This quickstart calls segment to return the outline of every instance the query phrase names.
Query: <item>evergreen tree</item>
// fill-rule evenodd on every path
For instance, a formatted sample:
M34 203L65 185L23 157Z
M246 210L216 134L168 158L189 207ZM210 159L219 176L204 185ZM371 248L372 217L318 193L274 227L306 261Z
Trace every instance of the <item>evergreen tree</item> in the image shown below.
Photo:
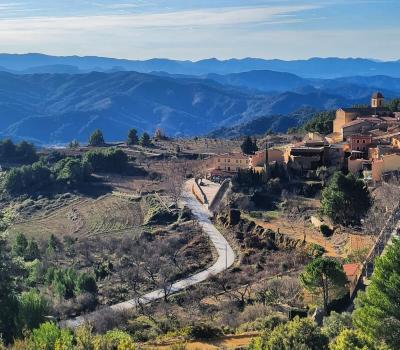
M80 147L80 143L76 140L75 139L73 140L69 143L69 148L71 149L75 149Z
M129 130L127 140L127 145L135 145L137 144L139 140L138 139L137 130L133 128Z
M322 208L322 212L329 217L336 223L345 225L352 224L359 224L360 220L365 214L371 205L371 199L368 189L362 180L355 178L353 174L349 174L346 176L340 172L335 172L328 186L322 191L322 197L321 202Z
M148 147L151 146L151 141L150 137L148 133L144 132L141 137L139 141L139 144L144 147Z
M40 257L40 253L39 248L37 243L34 239L30 239L32 240L29 240L25 253L25 260L30 261L41 258Z
M18 319L19 327L20 331L31 330L36 328L45 321L45 317L48 310L48 305L45 299L38 292L34 290L30 290L29 292L25 292L20 296L19 301L19 310Z
M388 245L385 253L374 261L374 271L371 278L370 283L367 287L365 292L359 292L355 302L355 310L353 313L353 321L355 326L371 337L378 340L382 340L393 349L400 349L400 251L400 239L394 238L392 244Z
M347 279L342 266L337 260L327 257L319 257L310 262L306 267L300 278L302 284L306 289L312 293L322 294L324 310L326 314L328 310L328 304L330 300L331 294L333 291L343 289L347 283Z
M105 143L102 131L100 129L96 129L90 136L89 141L89 145L92 146L103 146Z
M255 153L258 149L256 139L253 140L250 136L247 136L241 145L241 149L244 154L250 155Z
M28 241L26 237L23 233L18 233L15 239L15 240L14 244L12 248L13 252L16 256L23 257L25 256L26 250L28 246Z
M17 333L17 322L18 308L17 289L16 278L21 272L18 266L14 265L6 240L2 237L0 237L0 333L6 342L10 342Z
M382 343L377 343L375 340L358 330L348 329L344 329L338 336L330 345L330 350L391 350L387 346Z

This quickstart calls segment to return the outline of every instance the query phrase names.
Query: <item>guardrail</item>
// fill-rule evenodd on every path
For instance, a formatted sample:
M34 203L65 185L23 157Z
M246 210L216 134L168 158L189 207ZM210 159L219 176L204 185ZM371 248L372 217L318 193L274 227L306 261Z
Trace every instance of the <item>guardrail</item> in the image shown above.
M194 192L195 190L195 195L202 198L201 202L203 203L201 204L208 204L208 200L206 195L198 182L198 180L196 177L194 181L195 182L194 186L195 186Z

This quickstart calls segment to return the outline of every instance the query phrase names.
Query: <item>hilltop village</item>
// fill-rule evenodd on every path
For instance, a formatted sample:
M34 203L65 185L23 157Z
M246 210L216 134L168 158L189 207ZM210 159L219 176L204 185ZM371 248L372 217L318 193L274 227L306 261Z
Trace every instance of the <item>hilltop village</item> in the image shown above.
M315 132L306 134L302 140L296 143L284 144L279 138L276 145L273 141L267 143L265 149L260 150L251 155L247 155L243 153L228 153L216 155L207 161L208 177L215 179L229 178L239 170L252 169L257 172L263 171L266 164L280 163L291 169L304 178L312 178L319 167L326 167L329 172L340 170L348 171L358 176L362 176L364 180L371 184L379 183L383 179L397 174L400 169L400 112L391 112L384 104L384 97L379 91L371 96L371 103L369 107L340 108L336 112L336 116L333 122L333 133L324 136Z
M316 113L308 122L312 123L323 115L329 117L331 133L304 132L306 125L300 126L295 133L266 133L257 140L252 136L231 139L207 137L171 138L158 128L153 137L130 128L125 141L108 143L101 129L94 130L84 146L72 140L67 148L37 148L25 141L15 144L9 138L0 142L0 159L3 169L0 175L0 229L5 233L2 239L4 268L0 270L0 279L7 281L10 270L14 280L6 285L7 303L19 306L5 311L9 327L3 327L4 341L14 349L193 349L246 348L250 350L296 349L297 344L321 344L301 349L346 350L353 348L331 347L346 337L361 339L364 349L378 349L382 341L394 343L390 349L399 349L400 343L390 335L383 337L367 327L355 328L370 307L359 307L360 291L382 283L370 276L380 269L374 264L387 248L392 258L400 255L399 227L400 113L387 108L382 93L374 93L369 107L340 108L335 112ZM96 346L75 347L83 337ZM287 347L280 347L281 338L289 342ZM310 333L310 339L303 339L303 332ZM394 284L392 295L397 295L398 287ZM366 339L361 330L376 340ZM53 342L46 334L55 334Z

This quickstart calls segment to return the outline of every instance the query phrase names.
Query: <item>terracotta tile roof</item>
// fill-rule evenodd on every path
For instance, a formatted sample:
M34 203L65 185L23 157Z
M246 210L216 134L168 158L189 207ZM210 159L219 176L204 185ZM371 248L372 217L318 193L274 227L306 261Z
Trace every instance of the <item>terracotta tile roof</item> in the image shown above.
M347 277L351 277L355 276L361 265L361 264L356 263L353 263L349 264L345 264L343 265L343 269Z
M356 125L366 123L372 123L369 120L365 119L357 119L355 120L354 120L350 122L345 124L342 128L343 128Z
M249 156L245 155L241 153L226 153L222 154L218 154L214 156L216 157L221 158L245 159L249 159Z

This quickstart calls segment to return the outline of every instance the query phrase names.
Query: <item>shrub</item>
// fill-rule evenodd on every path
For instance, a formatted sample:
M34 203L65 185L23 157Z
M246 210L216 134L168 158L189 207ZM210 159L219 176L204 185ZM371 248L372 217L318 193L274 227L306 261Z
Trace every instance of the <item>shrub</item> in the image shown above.
M95 278L93 275L86 273L79 274L77 271L72 268L61 269L55 268L51 268L47 271L46 278L47 282L51 285L55 294L59 296L66 299L70 299L76 296L77 294L86 293L97 294L97 287Z
M24 257L28 246L28 241L26 237L23 233L18 233L15 239L15 241L12 248L13 252L16 256Z
M322 332L330 338L331 340L337 337L343 330L352 328L352 317L350 313L346 312L340 314L333 311L331 314L323 319L323 323Z
M307 250L307 254L312 258L317 258L321 256L326 252L325 248L317 244L313 243L310 243Z
M189 329L189 336L194 339L209 339L218 337L222 335L223 333L221 329L217 327L210 324L201 322L190 326Z
M39 328L33 330L29 342L31 345L30 349L45 350L54 350L57 339L59 339L62 331L58 328L56 324L49 322L41 324Z
M98 289L97 286L95 278L92 274L87 273L84 273L80 274L77 280L76 287L77 291L81 293L86 292L93 294L96 294Z
M38 162L31 165L28 165L17 168L14 168L7 172L3 184L3 188L8 192L13 195L28 193L36 193L42 190L47 190L52 185L51 172L49 168L42 164L43 163Z
M10 139L6 139L0 142L0 161L5 162L19 163L26 164L31 164L39 159L35 149L34 144L23 141L15 145Z
M145 316L140 316L134 320L129 322L128 329L132 335L133 339L136 341L144 342L157 337L161 332L158 326L154 321L149 318Z
M30 290L32 291L22 293L19 299L19 308L18 321L20 330L31 330L38 327L42 323L45 321L45 316L48 310L48 305L46 300L35 290Z
M103 150L95 150L87 152L84 156L84 162L89 164L92 171L95 172L103 172L120 173L126 170L128 163L128 158L125 152L119 149L113 148Z

